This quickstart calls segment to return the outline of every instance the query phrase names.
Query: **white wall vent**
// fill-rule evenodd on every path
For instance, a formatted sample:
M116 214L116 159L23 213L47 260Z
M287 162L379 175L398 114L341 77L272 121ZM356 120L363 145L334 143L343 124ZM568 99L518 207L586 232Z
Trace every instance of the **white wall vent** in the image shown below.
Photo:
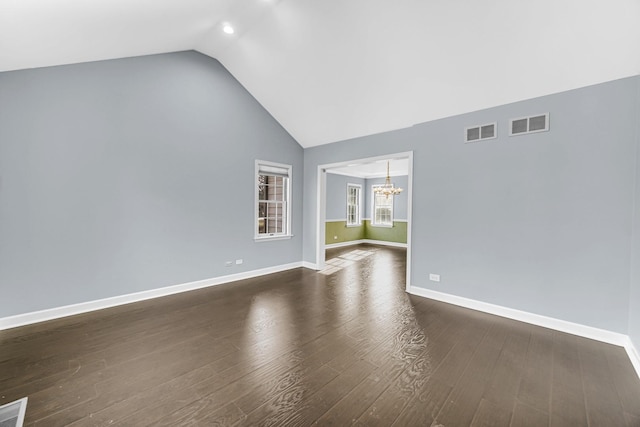
M549 130L549 113L532 116L513 119L510 120L510 136L533 133L547 131Z
M23 426L28 398L25 397L16 401L0 406L0 427L21 427Z
M491 123L482 125L478 125L465 128L465 143L469 143L487 139L493 139L497 137L497 123Z

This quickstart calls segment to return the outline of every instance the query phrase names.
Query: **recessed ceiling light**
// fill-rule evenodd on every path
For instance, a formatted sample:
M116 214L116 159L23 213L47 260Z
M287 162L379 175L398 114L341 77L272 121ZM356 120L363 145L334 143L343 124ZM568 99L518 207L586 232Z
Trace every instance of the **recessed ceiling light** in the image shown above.
M224 24L222 30L223 28L223 32L230 35L233 34L234 34L235 31L233 27L229 24Z

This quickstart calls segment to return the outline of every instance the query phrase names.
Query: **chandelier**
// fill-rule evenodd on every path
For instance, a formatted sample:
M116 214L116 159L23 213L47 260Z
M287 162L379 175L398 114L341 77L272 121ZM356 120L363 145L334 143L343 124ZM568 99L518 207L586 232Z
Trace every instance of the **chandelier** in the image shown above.
M389 171L389 161L387 161L387 173L386 177L385 184L380 186L374 187L374 193L377 194L384 195L387 199L391 195L396 195L400 194L403 190L402 188L396 187L391 183Z

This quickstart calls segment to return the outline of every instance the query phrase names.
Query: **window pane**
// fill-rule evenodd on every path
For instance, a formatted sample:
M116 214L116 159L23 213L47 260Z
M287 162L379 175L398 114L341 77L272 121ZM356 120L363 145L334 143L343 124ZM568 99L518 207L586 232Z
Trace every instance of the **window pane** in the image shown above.
M375 193L373 194L374 206L373 224L376 225L393 226L393 195L387 196Z
M283 223L282 219L273 218L269 218L268 220L267 218L267 225L268 233L282 233L283 231Z
M273 195L272 200L284 201L284 188L281 186L273 186L272 190Z
M266 216L270 218L276 217L277 215L277 203L267 203L267 212Z
M258 171L257 178L258 191L256 204L257 208L257 234L262 235L272 235L287 233L289 229L287 214L288 193L290 182L290 168L277 166L267 163L263 164L256 162Z
M360 188L354 185L347 185L347 195L346 199L347 205L347 225L355 225L359 224L360 218L359 212L360 212L359 206L360 202Z
M264 175L259 175L258 178L258 200L266 200L266 185L267 177Z
M264 201L285 201L286 195L286 187L288 178L268 175L259 175L258 192L258 199Z

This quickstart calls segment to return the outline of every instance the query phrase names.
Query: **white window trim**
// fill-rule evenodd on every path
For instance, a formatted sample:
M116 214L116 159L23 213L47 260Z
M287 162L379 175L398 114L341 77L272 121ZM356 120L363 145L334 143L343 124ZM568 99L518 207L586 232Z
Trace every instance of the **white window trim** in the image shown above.
M362 226L362 185L359 184L347 183L346 212L346 227L358 227ZM357 218L356 223L352 224L348 224L349 216L349 191L350 187L354 187L358 189L357 214Z
M394 220L394 209L395 199L392 200L391 207L390 224L379 224L375 223L376 212L375 211L375 200L376 196L374 190L375 188L383 186L381 185L372 185L371 190L372 199L371 204L371 226L375 227L388 228L393 228ZM392 195L388 197L394 198L394 196Z
M291 200L292 176L292 166L290 165L267 161L259 160L255 160L254 181L254 213L253 217L254 227L254 241L259 242L282 240L289 239L293 236L291 232L292 229L291 224L292 220L291 215ZM286 187L286 215L285 230L281 233L259 234L259 230L257 216L259 211L258 188L257 182L260 169L260 165L268 166L285 169L287 170L288 180Z

